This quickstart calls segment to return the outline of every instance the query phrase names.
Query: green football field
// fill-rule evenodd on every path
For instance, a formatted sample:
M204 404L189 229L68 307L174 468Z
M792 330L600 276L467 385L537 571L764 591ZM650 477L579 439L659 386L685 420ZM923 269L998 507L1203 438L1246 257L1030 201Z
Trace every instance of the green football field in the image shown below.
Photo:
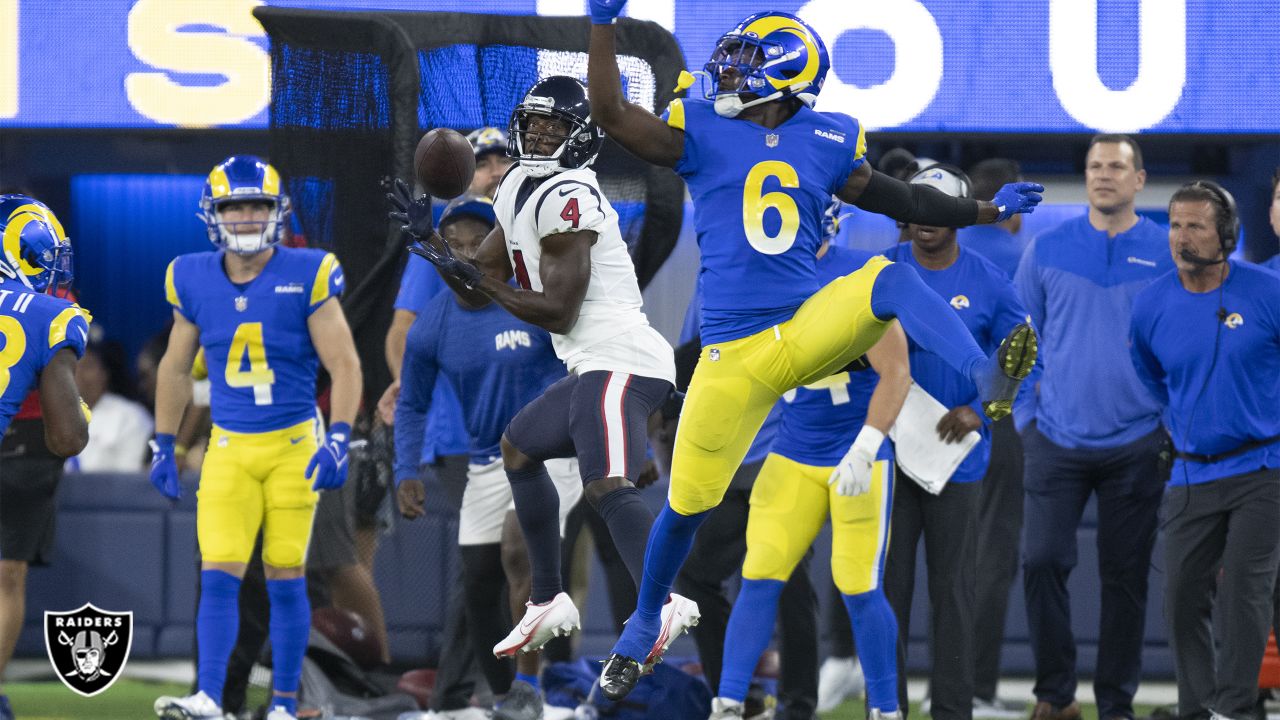
M57 682L27 683L10 683L5 686L17 716L23 720L144 720L155 717L151 705L159 695L183 695L189 690L187 685L121 679L103 694L90 698L79 697ZM861 720L863 713L861 702L850 701L821 716L826 720ZM1083 705L1083 720L1097 720L1096 709L1094 705ZM1138 717L1149 715L1151 707L1137 707ZM917 706L913 702L912 715L917 716Z

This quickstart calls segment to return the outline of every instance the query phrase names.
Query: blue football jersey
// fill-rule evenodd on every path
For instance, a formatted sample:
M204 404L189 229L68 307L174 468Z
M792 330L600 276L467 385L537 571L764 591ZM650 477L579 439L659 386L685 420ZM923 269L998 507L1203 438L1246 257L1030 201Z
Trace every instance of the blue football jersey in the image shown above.
M89 313L67 300L35 292L16 282L2 282L0 286L0 335L3 339L3 347L0 351L0 436L2 436L28 394L36 385L40 373L59 350L69 347L81 358L88 340Z
M402 386L396 414L396 477L401 480L416 476L419 448L423 436L421 429L434 398L432 391L442 376L458 390L471 443L470 453L472 462L485 465L500 457L500 437L516 413L566 374L565 365L557 358L549 333L509 314L494 302L475 310L461 307L450 290L437 295L415 321L408 334L402 370Z
M812 384L785 392L780 426L771 451L799 463L819 467L835 467L854 440L865 421L870 400L880 377L873 369L839 373ZM861 268L874 254L866 251L830 246L825 254L817 260L817 276L821 285ZM891 445L887 440L881 448L880 459L891 459Z
M328 299L342 294L343 272L335 256L324 251L276 246L263 271L247 284L232 284L224 269L221 250L180 256L169 264L164 287L169 304L200 329L200 344L205 350L211 386L211 413L214 424L233 432L252 433L278 430L302 423L316 414L316 380L319 361L312 342L307 322L310 315Z
M803 302L820 288L815 267L815 252L821 243L823 214L834 194L865 160L865 135L860 123L844 114L813 111L806 106L774 130L743 120L717 116L711 101L673 100L663 116L669 125L685 132L684 151L675 169L687 182L694 204L694 223L701 254L699 281L703 302L701 337L704 345L741 338L789 319Z

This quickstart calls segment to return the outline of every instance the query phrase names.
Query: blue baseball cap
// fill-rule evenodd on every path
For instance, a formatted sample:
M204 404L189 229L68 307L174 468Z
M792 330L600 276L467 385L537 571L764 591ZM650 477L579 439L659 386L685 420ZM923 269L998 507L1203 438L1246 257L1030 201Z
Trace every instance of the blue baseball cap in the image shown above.
M451 221L459 219L464 216L470 216L480 220L492 228L497 222L492 200L485 196L472 193L467 193L455 199L448 204L442 213L439 225L442 228Z

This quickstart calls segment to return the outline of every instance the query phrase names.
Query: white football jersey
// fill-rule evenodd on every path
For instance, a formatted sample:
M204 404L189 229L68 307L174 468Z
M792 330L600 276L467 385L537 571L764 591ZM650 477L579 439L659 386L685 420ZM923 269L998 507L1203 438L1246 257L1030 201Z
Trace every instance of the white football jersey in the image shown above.
M665 339L647 323L633 263L619 231L618 216L600 190L594 171L588 168L568 170L543 178L532 178L517 163L504 177L495 196L496 219L504 231L509 259L519 287L541 292L540 263L542 238L557 233L591 230L598 234L590 253L591 274L578 319L568 334L552 334L554 349L571 372L580 373L596 370L623 372L674 381L673 351Z

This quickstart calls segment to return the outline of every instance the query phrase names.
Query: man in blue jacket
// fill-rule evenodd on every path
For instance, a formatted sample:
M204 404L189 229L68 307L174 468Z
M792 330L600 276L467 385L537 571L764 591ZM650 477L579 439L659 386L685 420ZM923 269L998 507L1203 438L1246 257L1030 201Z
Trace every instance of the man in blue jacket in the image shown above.
M1140 149L1132 137L1100 134L1092 139L1086 158L1087 213L1035 238L1024 254L1014 282L1040 336L1043 367L1026 380L1037 392L1026 393L1034 402L1018 407L1014 418L1024 430L1025 474L1023 557L1025 601L1036 670L1034 720L1071 720L1078 719L1076 657L1066 580L1077 561L1077 530L1090 494L1098 494L1098 548L1101 583L1101 621L1094 686L1099 718L1134 718L1132 700L1140 678L1149 566L1157 527L1157 513L1167 472L1160 459L1168 440L1160 426L1160 405L1134 373L1128 358L1128 330L1134 296L1172 268L1165 228L1135 213L1135 197L1146 181Z
M1280 277L1268 270L1229 260L1240 227L1232 197L1216 183L1201 181L1182 186L1171 198L1169 244L1177 269L1161 277L1135 299L1131 331L1133 363L1141 380L1166 407L1165 421L1178 450L1164 504L1166 593L1165 607L1178 682L1178 715L1182 718L1253 718L1258 678L1271 618L1271 596L1280 557L1280 395ZM1219 629L1209 621L1217 609Z

